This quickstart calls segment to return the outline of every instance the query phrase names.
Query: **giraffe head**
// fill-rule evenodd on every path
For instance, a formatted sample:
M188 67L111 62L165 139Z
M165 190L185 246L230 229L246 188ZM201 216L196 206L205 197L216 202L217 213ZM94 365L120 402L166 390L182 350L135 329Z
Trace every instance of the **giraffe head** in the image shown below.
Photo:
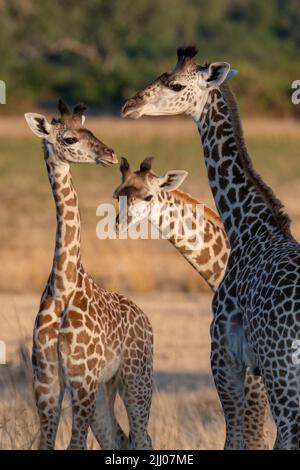
M123 225L123 218L126 217L128 226L133 224L145 218L149 215L152 206L156 201L156 196L163 191L169 192L178 188L184 181L188 173L183 170L175 170L169 171L163 176L158 176L151 169L153 157L149 157L142 161L137 171L131 171L130 166L126 158L122 158L120 167L121 177L121 183L114 192L113 197L120 201L120 213L117 218L117 226Z
M177 48L177 63L173 71L165 73L160 76L152 83L126 102L122 110L122 116L137 119L144 115L154 116L163 115L190 114L194 117L199 116L204 105L210 89L218 87L226 80L238 73L225 62L216 62L208 64L200 65L194 62L193 58L197 53L197 49L193 46Z
M89 130L83 126L85 119L84 113L86 108L82 103L75 106L72 113L66 104L59 100L58 107L60 114L60 118L55 118L49 123L46 117L40 114L34 113L26 113L25 118L30 128L34 134L43 139L47 148L47 158L57 163L61 162L68 163L100 163L105 166L117 163L117 159L113 150L102 142Z

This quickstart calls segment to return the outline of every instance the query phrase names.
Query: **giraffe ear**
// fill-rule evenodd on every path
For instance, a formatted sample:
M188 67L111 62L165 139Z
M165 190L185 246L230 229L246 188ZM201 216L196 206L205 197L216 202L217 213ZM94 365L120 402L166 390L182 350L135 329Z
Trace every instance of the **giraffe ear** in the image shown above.
M28 125L34 134L41 138L43 138L47 139L49 136L51 129L51 124L47 121L46 117L40 114L34 113L27 113L24 115Z
M229 74L230 70L230 64L229 64L225 62L215 62L210 64L206 74L205 74L204 78L206 82L209 87L217 87L221 85L227 78Z
M168 192L177 189L183 182L189 173L183 170L173 170L168 172L164 175L165 176L159 178L159 186L161 190Z

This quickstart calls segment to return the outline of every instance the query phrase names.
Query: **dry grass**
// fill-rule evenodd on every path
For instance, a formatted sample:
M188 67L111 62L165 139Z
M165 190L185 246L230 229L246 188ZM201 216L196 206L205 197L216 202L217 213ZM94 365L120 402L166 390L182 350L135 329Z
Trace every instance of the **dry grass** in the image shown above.
M145 295L136 295L132 298L141 306L148 315L154 328L155 336L155 384L150 424L150 431L155 449L221 449L224 441L224 423L219 402L212 381L209 369L209 325L211 320L210 307L211 295L157 293ZM8 365L0 366L0 449L27 449L36 448L38 437L38 425L34 402L32 397L30 367L26 352L31 349L31 333L33 322L39 299L35 296L1 296L0 301L1 308L0 315L2 328L1 337L7 344L7 355ZM57 448L66 448L70 434L70 412L69 403L65 399L63 416L61 420L57 443ZM117 407L117 414L125 429L127 424L123 407L118 400ZM98 447L91 435L89 441L89 449ZM269 425L270 441L274 438L272 427Z

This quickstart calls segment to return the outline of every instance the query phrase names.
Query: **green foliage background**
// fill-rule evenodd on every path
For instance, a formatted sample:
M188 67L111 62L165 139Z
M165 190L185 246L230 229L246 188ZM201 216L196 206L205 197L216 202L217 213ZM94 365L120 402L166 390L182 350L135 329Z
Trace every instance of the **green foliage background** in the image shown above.
M64 0L0 0L0 78L7 82L8 110L23 108L30 102L41 106L53 103L59 95L73 102L79 99L105 110L117 110L122 101L161 73L173 67L176 59L177 45L193 43L199 47L198 61L226 60L239 70L240 74L235 81L235 88L244 113L253 114L283 115L300 114L300 106L293 106L290 101L291 81L300 78L300 0Z

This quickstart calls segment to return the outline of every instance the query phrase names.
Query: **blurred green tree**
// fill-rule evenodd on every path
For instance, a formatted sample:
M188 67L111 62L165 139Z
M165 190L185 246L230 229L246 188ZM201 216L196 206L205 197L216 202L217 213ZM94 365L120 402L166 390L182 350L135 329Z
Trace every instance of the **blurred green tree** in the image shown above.
M226 60L240 70L240 75L234 86L238 93L242 108L249 113L263 113L283 115L300 113L289 99L291 82L300 77L300 64L298 58L300 42L300 6L298 0L270 0L266 2L258 0L89 0L82 2L76 0L0 0L1 29L0 34L1 79L6 80L8 92L8 105L22 107L30 101L40 105L52 104L59 94L71 101L82 100L107 110L117 109L123 100L160 73L174 66L176 47L184 43L193 43L199 46L199 62L215 60Z

